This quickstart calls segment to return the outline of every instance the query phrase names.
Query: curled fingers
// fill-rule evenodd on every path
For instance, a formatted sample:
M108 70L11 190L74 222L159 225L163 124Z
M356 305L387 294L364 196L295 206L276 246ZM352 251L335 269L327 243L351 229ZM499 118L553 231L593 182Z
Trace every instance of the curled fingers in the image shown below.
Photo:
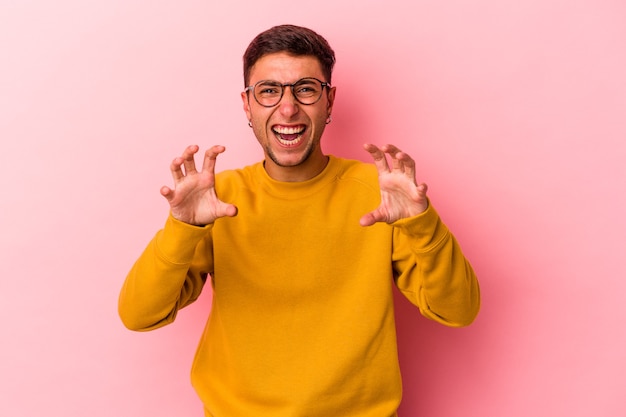
M390 156L392 169L403 174L412 179L414 183L417 183L415 177L415 162L410 155L402 151L394 145L389 144L383 146L382 150Z
M215 145L210 148L205 152L202 169L204 172L208 172L214 175L217 156L221 153L225 151L225 147L221 145Z

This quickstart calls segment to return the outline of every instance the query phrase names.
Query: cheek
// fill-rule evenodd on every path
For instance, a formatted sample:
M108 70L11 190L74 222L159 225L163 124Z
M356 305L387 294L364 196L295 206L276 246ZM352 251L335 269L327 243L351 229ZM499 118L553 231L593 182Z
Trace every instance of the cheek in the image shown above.
M267 123L269 115L267 113L266 109L262 108L258 108L254 107L249 108L248 114L251 121L253 125L253 129L256 133L261 130L266 128Z
M328 110L324 108L319 111L314 114L316 115L311 115L311 118L317 129L323 128L326 124L326 120L328 116Z
M264 129L266 128L265 123L259 120L255 120L253 117L252 122L252 133L254 133L254 136L259 143L262 144L266 143L268 141L267 138L268 132Z

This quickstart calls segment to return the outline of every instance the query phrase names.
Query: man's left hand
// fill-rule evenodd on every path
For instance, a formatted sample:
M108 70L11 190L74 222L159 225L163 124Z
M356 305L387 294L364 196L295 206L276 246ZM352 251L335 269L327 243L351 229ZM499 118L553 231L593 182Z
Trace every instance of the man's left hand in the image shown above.
M379 147L372 144L365 144L364 149L370 153L378 170L381 195L381 204L377 209L364 215L360 220L361 226L369 226L379 222L384 222L390 224L401 219L415 216L425 211L428 207L428 201L426 196L427 185L423 183L417 183L415 175L415 162L409 155L401 151L395 146L390 144ZM388 163L387 155L389 156L391 164Z

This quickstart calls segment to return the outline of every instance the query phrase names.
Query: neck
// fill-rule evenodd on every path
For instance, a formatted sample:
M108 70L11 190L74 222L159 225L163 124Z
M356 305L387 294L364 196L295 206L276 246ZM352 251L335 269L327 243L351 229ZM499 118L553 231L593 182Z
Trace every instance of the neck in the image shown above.
M264 162L264 167L269 176L276 181L287 182L300 182L309 180L320 174L324 170L328 163L329 159L328 155L322 155L318 158L310 158L303 162L295 166L279 166L270 159L266 158Z

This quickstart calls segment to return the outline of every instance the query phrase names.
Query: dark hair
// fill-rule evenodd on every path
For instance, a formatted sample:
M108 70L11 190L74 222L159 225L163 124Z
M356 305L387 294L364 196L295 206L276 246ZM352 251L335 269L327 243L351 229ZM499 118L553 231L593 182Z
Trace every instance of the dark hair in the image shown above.
M271 28L261 33L254 38L246 50L243 57L244 85L246 88L250 79L250 72L255 63L261 58L266 55L274 53L285 52L297 56L313 56L319 60L323 74L326 78L326 82L330 83L333 68L335 61L335 55L329 44L324 38L308 28L292 25L279 25Z

